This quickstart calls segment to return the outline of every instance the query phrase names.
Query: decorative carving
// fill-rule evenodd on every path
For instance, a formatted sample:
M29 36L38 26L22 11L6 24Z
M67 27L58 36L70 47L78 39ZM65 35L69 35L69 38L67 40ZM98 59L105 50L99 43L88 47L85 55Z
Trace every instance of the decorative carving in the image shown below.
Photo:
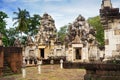
M46 45L50 45L51 40L53 40L55 43L56 37L56 32L57 30L55 26L55 22L51 16L46 13L44 14L43 15L43 16L41 20L41 25L39 29L39 32L36 36L36 42L39 43L41 44L39 45L45 44Z
M27 38L27 45L29 45L33 44L33 40L32 40L31 36L28 35Z
M91 27L87 22L83 16L79 15L75 20L72 25L72 23L69 23L68 28L68 32L65 38L65 42L68 42L67 45L70 44L72 43L70 42L78 44L79 43L84 44L85 47L86 43L87 45L86 40L89 44L89 42L94 43L93 45L97 44L96 43L95 37L96 31L92 28Z
M21 43L18 37L14 42L13 46L16 47L21 47Z

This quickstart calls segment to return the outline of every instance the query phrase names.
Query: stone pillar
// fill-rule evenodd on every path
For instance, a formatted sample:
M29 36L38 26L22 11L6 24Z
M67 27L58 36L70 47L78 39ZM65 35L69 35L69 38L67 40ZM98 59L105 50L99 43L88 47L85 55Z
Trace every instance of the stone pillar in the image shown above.
M74 61L75 57L75 50L76 49L72 48L72 61Z
M38 61L38 74L41 74L41 68L42 60L40 61Z
M54 60L52 58L50 62L51 66L51 70L53 70L53 68Z
M29 59L27 59L27 65L29 65Z
M32 65L34 65L35 64L33 59L32 61Z
M52 64L54 64L54 60L52 59L50 62L50 64L54 65Z
M61 59L60 62L60 68L63 69L63 59Z
M25 63L23 63L22 68L22 77L25 78L26 78L26 71L25 67L26 69Z

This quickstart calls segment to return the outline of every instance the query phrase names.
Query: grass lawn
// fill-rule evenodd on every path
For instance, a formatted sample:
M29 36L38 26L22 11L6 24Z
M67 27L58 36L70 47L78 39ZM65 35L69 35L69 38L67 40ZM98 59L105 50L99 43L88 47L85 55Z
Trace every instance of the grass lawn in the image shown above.
M43 65L42 68L42 72L43 73L39 74L38 73L37 67L30 67L26 68L27 73L26 78L23 79L22 76L22 74L18 74L10 76L5 76L7 77L0 78L0 80L84 80L84 78L85 70L83 69L60 69L60 66L58 65L50 66L52 65Z

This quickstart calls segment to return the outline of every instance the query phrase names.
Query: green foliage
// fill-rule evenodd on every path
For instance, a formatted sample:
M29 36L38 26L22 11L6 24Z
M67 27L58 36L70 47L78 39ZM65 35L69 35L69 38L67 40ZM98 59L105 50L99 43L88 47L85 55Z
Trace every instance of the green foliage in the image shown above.
M15 29L17 28L10 28L8 29L7 30L7 35L9 39L9 46L13 46L15 39L19 36L19 32Z
M28 23L28 28L26 32L24 33L31 35L29 36L33 36L38 33L38 29L40 25L40 21L41 17L39 15L35 14L36 15L32 15L34 16L29 18L29 23L28 21L29 25Z
M94 17L88 19L88 23L96 30L96 38L100 45L100 46L104 46L104 29L100 21L100 17L98 16Z
M8 18L7 14L1 11L0 12L0 33L2 33L3 37L2 41L3 39L3 44L6 46L12 46L16 38L19 37L19 33L20 31L22 35L22 31L23 32L28 35L33 36L36 34L37 34L39 26L40 26L40 22L39 22L41 18L40 16L36 14L34 15L32 16L34 17L30 17L29 12L25 9L21 10L23 9L18 8L18 12L14 12L14 14L17 16L12 19L16 21L14 22L16 23L12 24L17 26L14 28L6 29L6 25L5 18ZM27 36L22 36L21 34L21 39L20 39L23 45L24 43L25 45L26 37Z
M61 27L59 31L58 32L58 36L60 41L63 42L64 42L65 37L67 32L67 26L66 25L62 27Z
M6 27L6 23L5 19L8 18L7 14L1 11L0 12L0 32L2 35L3 45L8 46L8 39L7 34L6 31L7 33Z
M25 32L28 28L28 20L30 16L28 11L25 10L27 9L22 10L19 8L18 7L18 12L14 12L14 14L17 16L12 19L17 21L13 24L16 25L17 23L17 28L15 28L21 32Z
M7 14L1 11L0 12L0 33L4 34L2 35L7 35L5 34L6 30L6 23L5 19L8 18Z
M21 44L26 45L27 37L28 36L22 36Z
M8 37L3 35L2 37L2 41L4 46L9 46L9 41Z

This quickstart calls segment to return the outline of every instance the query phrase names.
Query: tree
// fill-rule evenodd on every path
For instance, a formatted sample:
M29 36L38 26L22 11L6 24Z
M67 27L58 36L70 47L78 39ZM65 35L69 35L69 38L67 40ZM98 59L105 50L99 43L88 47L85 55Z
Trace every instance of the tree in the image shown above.
M2 34L3 38L2 37L3 43L3 45L7 46L8 44L8 38L6 34L7 29L6 31L6 24L7 26L5 19L8 18L7 14L1 11L0 12L0 33Z
M4 34L2 35L7 35L5 34L6 30L6 23L5 19L8 18L7 14L1 11L0 12L0 33Z
M96 30L96 35L95 35L98 42L99 42L100 46L104 46L104 29L100 21L100 17L98 16L94 17L88 19L88 23Z
M24 33L31 35L29 36L33 36L38 33L38 29L40 25L40 21L41 17L39 15L35 14L35 15L32 16L34 17L30 17L29 20L28 28L26 32Z
M12 19L17 21L13 24L15 25L18 24L16 29L19 31L20 31L22 37L22 32L25 32L28 28L28 20L30 16L28 11L25 10L27 9L22 10L19 8L18 7L18 12L15 12L13 13L17 16Z
M15 29L17 28L10 28L8 29L7 30L7 35L9 39L8 44L10 45L8 46L13 46L15 39L19 36L19 32Z
M65 42L64 41L67 31L67 26L66 25L62 27L61 27L59 31L58 32L58 37L61 42Z

